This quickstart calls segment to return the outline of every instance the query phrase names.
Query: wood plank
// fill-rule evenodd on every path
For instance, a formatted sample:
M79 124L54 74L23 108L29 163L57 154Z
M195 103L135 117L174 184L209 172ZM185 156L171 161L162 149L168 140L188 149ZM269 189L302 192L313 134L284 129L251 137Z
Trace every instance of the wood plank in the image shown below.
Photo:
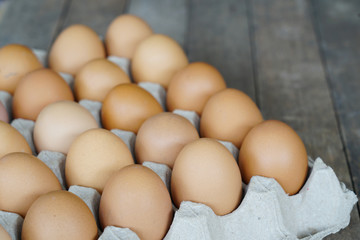
M257 77L261 109L266 119L278 119L284 121L294 128L304 141L309 155L314 158L320 156L326 163L332 167L341 181L345 183L348 188L352 189L352 184L334 111L330 94L320 56L315 34L312 25L308 2L304 1L294 1L280 0L274 1L256 0L249 1L254 29L254 41L256 53ZM359 218L355 207L352 213L351 226L337 234L327 238L331 239L355 239L360 235Z
M88 26L98 33L101 36L105 36L107 28L113 19L122 14L124 10L125 6L126 0L105 0L101 1L97 0L72 0L68 11L63 24L60 30L61 30L73 24L83 24Z
M0 27L1 31L0 38L0 47L7 44L14 43L24 44L32 48L37 48L47 50L49 47L53 36L56 30L58 21L66 0L35 0L31 1L21 0L16 1L10 1L6 3L7 5L5 10L2 14L2 18L0 22Z
M221 72L225 79L228 87L239 89L245 92L255 100L255 88L253 78L252 59L251 54L247 16L246 2L236 0L222 1L210 0L212 1L200 0L195 1L191 1L189 9L189 27L186 47L190 61L205 61L215 66Z
M332 3L328 1L318 0L320 1L311 1L314 8L314 19L320 43L323 58L329 83L331 87L334 104L337 112L343 138L350 168L356 192L360 194L360 150L359 146L360 140L360 83L359 79L360 73L360 17L359 13L360 7L360 1L356 0L351 0L339 1Z
M179 0L175 1L171 0L154 0L150 1L144 0L131 0L127 8L127 12L135 15L140 17L146 21L152 28L155 33L159 33L167 35L171 37L177 41L183 47L185 43L185 35L186 37L188 15L187 0Z

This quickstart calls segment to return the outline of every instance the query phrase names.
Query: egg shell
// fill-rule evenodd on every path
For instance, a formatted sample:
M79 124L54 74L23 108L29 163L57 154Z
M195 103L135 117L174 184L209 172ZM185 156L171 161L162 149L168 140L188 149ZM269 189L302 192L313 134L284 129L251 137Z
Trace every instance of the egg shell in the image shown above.
M242 195L242 191L241 174L236 162L231 153L220 143L213 139L205 138L201 138L185 145L176 158L171 179L171 193L174 204L179 208L181 201L192 201L207 204L218 215L223 215L228 214L234 210L239 206Z
M130 228L133 231L142 239L162 239L165 235L170 226L173 216L173 212L170 195L165 185L157 174L148 168L140 165L135 164L126 167L115 173L105 186L100 202L99 215L101 224L104 229L107 226L117 226Z
M203 137L213 138L225 141L229 141L239 148L245 136L252 127L264 120L259 109L249 96L237 89L227 88L217 93L210 97L205 106L200 121L200 135Z
M7 110L3 104L2 103L1 101L0 103L0 121L2 121L8 123L9 123L9 118Z
M281 121L273 120L267 120L252 128L245 138L239 154L239 165L243 175L243 179L246 184L250 181L251 177L257 175L276 179L288 194L292 195L298 192L304 183L307 175L308 164L307 157L307 153L304 145L301 139L291 127Z
M142 124L138 132L135 145L136 163L141 163L148 161L166 164L171 168L173 167L176 157L184 146L188 143L199 139L199 135L195 127L185 118L174 113L164 112L165 113L160 113L149 118Z
M54 191L40 196L31 206L24 220L22 231L22 239L36 239L40 240L45 239L97 239L98 233L95 219L89 208L87 206L79 197L72 193L61 190L59 191Z
M119 84L126 83L131 83L130 79L126 73L119 67L114 63L106 59L96 59L87 63L80 69L76 75L74 85L74 90L77 101L84 99L102 102L109 91L114 87Z
M157 83L145 82L141 82L137 84L139 85L138 86L144 89L150 93L160 104L165 112L166 110L166 91L161 85Z
M21 230L23 222L23 218L18 214L4 211L0 211L0 223L8 233L11 237L11 239L20 239L21 234Z
M153 82L161 84L163 87L167 88L171 79L176 72L188 65L188 60L186 55L180 45L176 41L169 37L161 34L154 34L142 41L136 49L132 60L131 69L132 75L135 82Z
M174 75L169 84L167 94L167 107L170 112L176 109L180 109L194 111L198 114L201 115L203 109L208 99L217 92L226 88L226 84L220 72L213 66L204 62L194 62L180 70Z
M54 71L50 69L43 68L31 72L27 74L19 81L13 97L13 114L14 118L20 118L27 119L35 121L38 115L43 108L49 104L55 102L63 100L68 100L73 101L74 97L72 92L69 86L59 74Z
M32 71L43 67L37 58L33 53L30 48L19 44L11 44L3 46L0 50L0 90L3 90L13 94L18 83L23 76L27 73Z
M57 151L66 154L71 144L76 137L88 129L97 128L99 127L95 119L88 110L76 102L68 101L60 101L47 105L40 113L34 126L34 140L37 151L39 152L43 150Z
M79 104L87 109L92 115L95 119L99 127L102 127L101 118L101 114L102 103L98 101L94 101L84 99L79 101Z
M12 119L12 95L9 93L5 91L0 90L0 102L2 103L6 110L8 115L9 121L9 123Z
M112 174L126 166L134 163L130 150L122 140L114 134L107 130L98 128L100 129L90 129L81 134L72 142L66 158L65 171L66 181L69 186L76 185L94 188L101 194L106 183Z
M131 59L133 57L135 50L140 42L144 39L151 35L153 32L150 26L143 20L139 17L129 14L124 14L119 16L112 21L109 26L106 33L105 42L108 55L113 55L127 58Z
M32 154L35 155L36 155L36 151L33 138L33 133L35 122L31 120L21 119L16 119L11 122L11 126L15 128L25 139L31 149Z
M33 152L32 151L28 143L24 137L13 127L9 124L2 121L0 121L0 143L1 141L0 148L0 158L9 153L16 152L23 152L31 154Z
M37 156L40 160L46 164L53 172L58 179L61 185L63 190L67 189L66 185L65 176L65 163L66 157L63 153L44 150L40 152Z
M120 84L112 89L108 94L105 99L102 106L101 115L103 127L109 130L114 129L119 129L129 131L136 133L142 124L146 119L163 111L162 107L150 93L135 84Z
M5 240L11 240L11 238L8 232L0 225L0 239Z
M29 208L36 198L43 194L51 191L60 190L61 186L58 180L54 174L42 161L30 154L26 153L14 152L16 153L11 153L4 156L0 159L0 195L2 196L0 200L0 209L6 211L18 213L23 217L26 215Z
M116 56L108 56L107 59L112 62L116 64L118 66L130 77L130 59Z
M48 58L49 67L54 70L58 72L62 72L67 73L74 75L78 72L80 68L90 61L99 58L105 58L105 51L104 46L101 40L95 31L88 27L84 25L79 24L75 24L68 27L61 32L57 37L50 50Z
M177 114L185 118L191 122L197 130L199 133L200 123L200 119L199 115L195 112L194 111L190 111L178 109L177 109L172 112L175 114Z

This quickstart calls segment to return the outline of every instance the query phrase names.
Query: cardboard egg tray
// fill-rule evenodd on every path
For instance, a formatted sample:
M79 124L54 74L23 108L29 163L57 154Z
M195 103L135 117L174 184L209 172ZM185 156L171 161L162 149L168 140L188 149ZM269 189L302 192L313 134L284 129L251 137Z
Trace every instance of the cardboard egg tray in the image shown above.
M178 210L174 205L175 212L173 221L167 234L164 239L168 240L181 239L281 239L295 239L310 240L321 239L346 227L350 221L350 213L357 200L357 196L338 180L333 170L320 159L315 160L309 159L309 174L306 182L298 194L289 197L274 179L257 176L253 177L248 185L243 184L244 196L240 205L231 213L224 216L216 216L211 208L203 204L186 201L183 202ZM56 174L64 190L66 189L65 176L64 172L66 157L63 153L43 151L36 156L41 160ZM100 195L95 189L78 186L69 186L68 190L83 199L94 215L99 227L98 214ZM20 239L23 220L19 214L0 211L0 223L8 232L13 239ZM121 228L110 226L105 228L103 232L99 229L99 240L138 240L138 236L128 228ZM10 123L26 138L35 156L36 154L32 136L34 125L32 120L16 119ZM150 162L144 162L143 165L151 169L158 174L170 192L171 171L166 165ZM152 94L166 110L166 92L160 85L152 83L140 83L139 85ZM114 129L110 130L125 142L134 156L135 133ZM101 126L100 112L102 103L88 100L80 100L80 104L89 110ZM175 109L174 113L181 115L186 118L199 130L200 117L194 112ZM111 56L107 58L123 68L129 75L130 63L128 59ZM12 97L6 92L0 90L0 100L8 110L10 117ZM239 151L231 142L220 141L237 159ZM46 52L39 50L33 50L39 58L45 64ZM73 80L71 75L60 74L72 88Z

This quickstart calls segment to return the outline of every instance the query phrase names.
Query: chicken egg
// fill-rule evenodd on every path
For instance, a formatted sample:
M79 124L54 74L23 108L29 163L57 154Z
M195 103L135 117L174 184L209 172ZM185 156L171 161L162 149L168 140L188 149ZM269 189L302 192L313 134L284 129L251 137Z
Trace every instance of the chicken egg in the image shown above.
M252 176L257 175L276 179L283 188L286 193L292 195L298 192L302 186L306 178L308 166L307 153L304 145L301 139L291 127L281 121L273 120L267 120L255 126L246 136L239 153L239 164L243 177L244 182L248 184Z
M72 92L69 86L65 81L59 74L54 71L50 69L43 68L43 69L36 70L26 75L20 80L16 89L14 93L13 102L13 114L14 118L20 118L27 119L35 121L38 115L43 108L49 104L55 102L63 100L68 100L73 101L74 99Z
M1 224L0 226L0 239L5 240L11 240L11 238L9 234L2 226Z
M133 57L135 49L141 41L149 36L153 33L151 28L145 21L138 17L130 14L123 14L112 21L107 30L106 35L105 42L108 54L108 55L112 55L131 59Z
M22 134L9 124L5 122L1 121L0 122L0 143L1 141L0 148L0 158L9 153L16 152L23 152L31 154L33 152L32 151L28 143Z
M173 39L167 36L159 34L154 34L140 42L140 43L136 49L132 60L131 69L132 75L135 82L152 82L161 84L163 87L167 88L171 79L176 72L188 65L188 60L186 55L180 45Z
M194 111L198 114L201 115L203 109L208 99L217 92L226 88L226 84L220 72L214 67L209 64L202 62L195 62L190 64L175 74L169 84L167 94L167 107L168 111L173 111L176 109L180 109Z
M9 123L9 116L7 110L3 104L2 103L1 101L0 103L0 121L2 121L8 123Z
M71 145L66 159L65 170L66 181L69 186L76 185L94 188L101 194L106 182L111 176L115 172L126 166L134 163L131 152L125 143L121 139L111 132L107 130L98 128L100 129L91 129L83 133L76 138Z
M146 119L163 111L161 106L151 94L142 88L135 84L120 84L113 88L107 95L104 100L101 112L102 123L104 127L109 130L114 129L120 129L137 133L141 125Z
M91 211L82 199L70 192L61 190L47 193L39 197L31 206L24 220L21 234L22 240L29 240L33 239L40 240L46 240L50 239L55 240L80 240L95 240L98 236L98 231L95 219Z
M145 161L155 162L165 164L171 168L172 168L178 154L184 146L188 143L198 139L199 135L196 129L188 120L181 116L173 113L165 112L167 113L160 113L146 120L141 126L138 132L135 144L135 149L136 159L138 163L142 163Z
M245 136L250 129L257 124L263 121L263 118L261 112L251 98L241 91L236 89L227 88L211 96L205 105L202 114L200 122L200 135L203 137L208 137L231 142L239 148Z
M109 91L114 87L119 84L126 83L131 83L130 79L126 73L118 66L112 62L106 59L96 59L85 64L79 71L76 75L74 85L74 90L77 101L84 99L102 102Z
M106 184L100 201L99 214L100 221L102 228L109 226L113 226L129 228L137 234L140 239L145 240L156 240L164 238L171 224L173 216L173 210L170 195L165 185L157 174L150 169L141 165L134 164L123 168L115 173Z
M76 137L87 130L94 128L98 128L98 125L95 119L88 110L76 102L70 101L59 101L48 105L41 111L35 123L33 136L35 145L38 152L45 150L60 152L64 154L67 154L69 148Z
M186 145L179 153L175 161L171 178L171 193L174 204L179 208L181 201L191 201L205 204L211 208L218 215L225 215L236 209L240 203L242 195L242 182L240 170L233 156L228 149L216 140L207 138L201 138Z
M88 27L80 24L76 24L65 28L56 39L51 48L49 55L49 67L58 72L62 72L71 74L75 75L80 68L88 62L95 59L100 58L105 58L105 51L104 46L101 40L95 31Z
M33 52L28 47L18 44L10 44L0 48L0 90L3 90L13 94L18 83L23 76L27 73L32 71L43 67L42 65Z
M28 153L14 152L3 156L0 160L0 210L19 214L24 217L32 203L41 195L51 191L61 190L61 186L59 181L53 172L39 159Z

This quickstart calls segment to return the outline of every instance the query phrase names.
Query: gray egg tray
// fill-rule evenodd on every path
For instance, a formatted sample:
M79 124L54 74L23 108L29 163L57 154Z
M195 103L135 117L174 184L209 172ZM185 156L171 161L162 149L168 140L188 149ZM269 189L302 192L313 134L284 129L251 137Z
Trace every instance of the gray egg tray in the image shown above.
M342 183L340 183L333 170L320 159L315 160L309 159L309 175L307 181L298 194L289 197L274 179L257 176L253 177L248 185L243 184L244 196L239 207L231 213L224 216L216 216L211 208L203 204L186 201L182 202L179 210L174 207L175 213L174 218L169 230L164 239L168 240L183 239L205 240L210 239L284 239L316 240L321 239L346 227L350 221L350 213L357 200L357 196ZM64 154L50 151L42 151L36 156L49 166L58 178L63 188L66 189L64 169L66 157ZM100 195L95 189L78 186L71 186L68 190L83 199L94 215L99 227L98 212ZM0 223L9 233L14 240L20 239L23 220L18 214L0 211ZM138 236L128 228L121 228L110 226L105 228L103 233L99 228L99 240L139 240ZM33 121L21 119L15 119L10 123L26 138L35 156L36 153L32 137L34 125ZM158 174L170 191L171 171L166 165L144 161L143 165L151 169ZM140 83L139 85L151 93L166 110L166 92L160 85L152 83ZM134 156L134 146L136 137L135 133L116 129L110 130L125 142ZM89 110L101 127L101 119L100 115L101 103L95 101L83 100L79 103ZM173 112L186 118L199 130L200 117L194 112L181 110L177 110ZM112 56L107 58L121 67L129 74L130 61L125 59ZM0 100L7 109L11 117L11 95L0 90ZM229 142L219 141L233 154L234 158L238 159L239 149ZM69 85L73 86L74 79L71 75L61 73L61 75ZM39 50L34 50L41 62L45 62L46 52Z

